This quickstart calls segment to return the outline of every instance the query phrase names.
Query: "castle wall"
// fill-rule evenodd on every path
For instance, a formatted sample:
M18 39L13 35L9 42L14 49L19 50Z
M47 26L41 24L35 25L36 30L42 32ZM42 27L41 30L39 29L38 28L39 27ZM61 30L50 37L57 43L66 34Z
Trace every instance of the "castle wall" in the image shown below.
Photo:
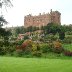
M41 15L41 13L37 16L33 16L29 14L30 15L25 16L24 21L24 27L34 26L38 27L45 26L49 23L53 22L54 23L60 24L61 23L60 20L60 16L61 14L57 11L51 11L50 13L44 14Z

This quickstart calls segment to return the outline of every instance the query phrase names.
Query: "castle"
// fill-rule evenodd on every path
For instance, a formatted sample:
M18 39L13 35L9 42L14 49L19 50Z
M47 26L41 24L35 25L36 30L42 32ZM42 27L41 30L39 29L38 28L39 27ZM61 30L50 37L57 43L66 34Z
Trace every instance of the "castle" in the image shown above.
M30 26L31 26L35 27L33 26L37 27L46 26L47 24L52 22L57 24L61 24L61 13L57 11L52 11L52 8L50 12L51 13L48 13L44 14L46 13L42 14L41 13L37 16L33 16L30 14L24 17L24 27L26 28Z

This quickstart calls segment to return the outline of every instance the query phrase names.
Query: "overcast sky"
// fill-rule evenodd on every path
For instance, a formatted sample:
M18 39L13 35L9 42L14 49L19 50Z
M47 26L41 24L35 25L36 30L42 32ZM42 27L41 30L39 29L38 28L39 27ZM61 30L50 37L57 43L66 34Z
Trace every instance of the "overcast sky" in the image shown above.
M14 7L7 10L9 11L5 13L5 16L6 20L10 23L6 26L11 26L9 27L14 26L19 26L24 25L24 16L30 14L34 15L38 15L39 13L43 13L43 12L47 13L51 11L50 10L51 8L54 12L54 10L59 10L57 11L61 12L61 23L64 24L72 24L72 7L71 9L72 5L72 0L13 0L13 5Z

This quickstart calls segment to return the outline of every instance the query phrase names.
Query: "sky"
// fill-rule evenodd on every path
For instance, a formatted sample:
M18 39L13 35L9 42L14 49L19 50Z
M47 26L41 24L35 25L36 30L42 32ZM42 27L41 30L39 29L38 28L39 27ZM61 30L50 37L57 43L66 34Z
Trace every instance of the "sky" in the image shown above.
M54 12L56 10L60 12L61 14L61 24L63 25L64 24L68 24L66 25L71 24L72 24L72 8L71 10L72 4L72 0L13 0L12 4L13 2L13 7L7 9L7 12L4 13L5 19L10 23L4 26L6 27L19 26L23 26L24 24L24 16L29 15L27 14L38 15L40 13L46 12L45 13L51 12L50 11L51 8Z

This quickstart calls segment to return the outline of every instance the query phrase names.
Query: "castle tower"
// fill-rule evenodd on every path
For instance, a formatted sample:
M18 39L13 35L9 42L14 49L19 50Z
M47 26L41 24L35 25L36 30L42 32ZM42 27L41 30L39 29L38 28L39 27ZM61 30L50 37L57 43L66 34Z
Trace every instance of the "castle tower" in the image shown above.
M58 24L61 24L61 13L57 11L52 11L52 8L50 13L51 17L51 22Z

